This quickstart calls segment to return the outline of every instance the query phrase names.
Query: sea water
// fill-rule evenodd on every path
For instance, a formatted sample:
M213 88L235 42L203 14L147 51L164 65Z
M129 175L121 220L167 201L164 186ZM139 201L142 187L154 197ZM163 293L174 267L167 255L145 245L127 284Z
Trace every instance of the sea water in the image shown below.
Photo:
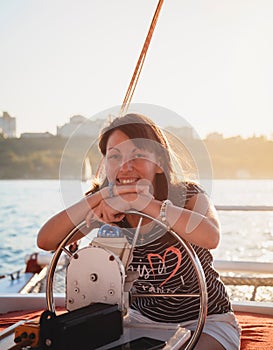
M83 196L89 185L76 180L68 180L60 182L56 180L1 180L0 186L0 275L10 273L24 268L26 255L40 251L36 244L37 233L45 221L56 213ZM212 252L216 259L273 262L273 212L219 212L222 229L222 235L221 242L218 248ZM273 205L273 180L213 180L210 196L216 205Z

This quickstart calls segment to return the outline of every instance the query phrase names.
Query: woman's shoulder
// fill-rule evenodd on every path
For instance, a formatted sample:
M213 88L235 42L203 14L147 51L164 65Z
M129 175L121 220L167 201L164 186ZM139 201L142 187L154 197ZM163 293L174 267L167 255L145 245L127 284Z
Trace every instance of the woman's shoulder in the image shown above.
M193 195L199 193L205 193L205 191L202 186L198 183L193 181L187 181L186 183L185 181L185 185L187 193L190 195L192 194Z
M169 197L173 203L173 204L177 205L184 206L191 197L199 193L205 193L205 191L200 184L194 181L182 181L182 182L171 185L169 193Z

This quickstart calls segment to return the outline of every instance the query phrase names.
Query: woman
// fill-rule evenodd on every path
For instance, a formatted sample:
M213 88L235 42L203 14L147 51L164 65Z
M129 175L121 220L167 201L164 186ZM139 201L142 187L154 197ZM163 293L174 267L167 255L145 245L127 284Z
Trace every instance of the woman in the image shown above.
M240 329L232 311L230 302L224 286L213 266L213 258L209 250L217 248L220 238L220 227L215 209L205 192L196 184L187 180L178 181L174 174L171 150L163 133L149 118L138 114L128 114L123 117L114 119L112 123L100 133L99 147L104 159L103 167L106 176L101 183L96 183L84 199L51 218L41 229L38 236L38 246L43 249L54 250L58 244L76 225L85 220L89 227L97 226L108 222L121 227L128 240L132 241L139 219L139 215L125 214L126 210L134 209L158 219L190 243L200 259L206 278L208 293L208 315L201 337L195 349L210 350L234 350L240 348ZM144 321L180 323L192 331L196 328L196 322L199 312L199 299L193 298L159 297L163 293L198 293L198 285L190 262L181 244L165 229L144 218L130 268L139 272L139 279L135 282L134 287L137 293L158 293L158 298L140 297L133 301L130 312L132 316Z

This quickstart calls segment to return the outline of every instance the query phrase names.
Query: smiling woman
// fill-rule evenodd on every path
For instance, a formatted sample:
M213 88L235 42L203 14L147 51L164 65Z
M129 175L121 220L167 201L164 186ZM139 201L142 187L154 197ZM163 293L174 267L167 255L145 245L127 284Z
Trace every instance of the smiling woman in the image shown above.
M108 178L118 185L127 184L133 184L142 178L153 181L155 173L162 173L163 171L159 165L159 159L157 159L155 154L144 149L144 144L141 149L135 146L135 142L131 141L122 131L117 130L109 137L105 163L106 173L108 174Z
M143 166L150 168L154 168L152 174L147 168L145 179L155 183L156 198L160 200L166 198L167 193L160 192L168 189L168 183L170 180L170 176L173 172L171 168L170 156L167 150L168 145L166 139L160 129L155 127L146 117L134 114L127 114L125 118L117 118L107 127L102 131L99 143L100 150L103 156L106 156L105 170L110 172L109 175L115 177L115 172L119 169L111 166L114 162L112 156L115 158L116 166L119 161L119 165L128 164L122 157L129 157L129 164L133 163L140 172ZM119 146L113 147L117 144Z
M85 220L88 228L100 227L106 223L118 226L130 244L134 243L133 258L127 269L139 273L139 277L133 285L139 296L132 302L129 314L133 318L140 319L144 322L158 322L179 323L192 331L196 330L199 311L199 302L195 297L179 298L171 295L166 297L167 293L184 293L195 292L199 289L197 279L193 277L193 268L182 244L170 234L168 230L150 219L155 218L174 230L179 236L190 243L198 256L206 276L208 297L208 315L201 337L195 349L209 350L238 349L240 341L240 330L232 309L226 289L213 265L213 257L209 250L217 247L220 237L220 227L216 211L205 192L197 183L185 178L182 166L180 170L182 177L177 177L174 171L172 150L164 133L152 120L140 114L132 113L115 119L102 130L99 139L99 146L103 159L90 190L83 199L59 213L45 223L38 234L38 244L42 249L54 250L73 228ZM128 211L133 210L148 215L139 223L138 215ZM77 239L86 233L85 228L72 238ZM149 297L151 293L156 293L156 297Z

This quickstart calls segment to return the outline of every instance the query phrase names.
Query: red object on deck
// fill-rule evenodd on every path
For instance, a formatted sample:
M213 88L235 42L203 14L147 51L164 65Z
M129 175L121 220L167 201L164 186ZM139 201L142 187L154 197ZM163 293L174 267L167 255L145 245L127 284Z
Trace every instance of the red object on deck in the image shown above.
M242 328L241 346L241 350L273 350L273 316L267 315L250 313L236 312L236 315ZM21 320L31 320L36 318L40 316L44 310L37 310L35 311L18 311L0 315L0 331L1 331L10 326ZM57 308L57 314L67 311L62 308Z
M32 253L30 257L28 261L27 260L26 268L25 272L38 273L42 270L42 267L38 264L37 259L38 253Z

